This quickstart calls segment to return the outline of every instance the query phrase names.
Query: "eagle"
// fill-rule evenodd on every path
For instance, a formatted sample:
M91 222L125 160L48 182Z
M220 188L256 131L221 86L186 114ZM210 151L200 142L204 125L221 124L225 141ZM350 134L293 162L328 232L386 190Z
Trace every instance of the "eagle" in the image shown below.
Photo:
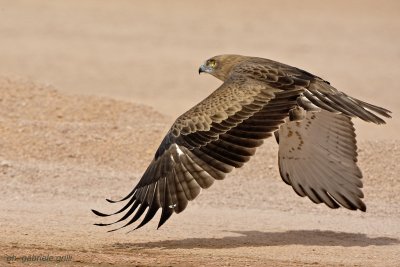
M97 215L103 217L122 214L120 218L112 223L98 223L94 225L105 226L126 221L121 227L110 230L114 231L128 226L142 218L134 230L142 227L150 221L161 208L158 229L175 213L180 213L187 207L188 203L199 195L202 189L207 189L217 180L223 180L233 169L242 167L255 153L257 148L263 144L263 140L274 135L279 146L278 159L280 176L300 197L307 197L314 203L323 203L333 209L343 207L352 210L366 211L366 206L362 199L362 173L357 164L357 153L356 136L352 118L357 118L377 124L384 124L382 117L390 118L390 111L352 97L336 89L327 81L304 70L268 59L237 55L218 55L207 60L199 67L199 73L210 74L223 82L215 91L199 103L177 118L163 139L147 169L135 187L122 199L115 201L107 199L109 203L126 202L118 211L108 214L92 210Z

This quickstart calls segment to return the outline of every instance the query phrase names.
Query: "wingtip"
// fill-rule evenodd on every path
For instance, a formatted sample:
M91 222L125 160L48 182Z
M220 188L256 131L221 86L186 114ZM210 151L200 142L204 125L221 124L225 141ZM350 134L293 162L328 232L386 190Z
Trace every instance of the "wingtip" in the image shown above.
M359 209L363 212L366 212L367 209L366 205L364 205Z
M142 224L141 222L141 224L137 226L137 227L130 231L132 231L136 230L144 226L146 224Z
M111 224L98 223L93 224L96 226L107 226Z
M147 224L150 220L143 220L138 226L131 230L127 232L127 234L136 230L142 227Z
M171 217L173 213L173 209L163 209L161 215L157 228L158 229Z
M106 199L107 202L112 203L116 203L122 200L116 200Z
M157 230L160 229L161 225L162 227L166 221L167 220L162 221L160 220L157 227Z
M106 217L111 215L109 214L102 213L96 210L92 209L90 210L96 215L102 217Z
M106 199L107 202L112 203L116 203L124 201L131 197L135 192L137 188L136 186L129 194L122 198L118 200L116 200Z
M120 228L118 228L112 229L107 231L108 233L116 231L122 228L121 226Z
M135 228L130 230L125 233L125 234L129 234L139 228L137 227Z

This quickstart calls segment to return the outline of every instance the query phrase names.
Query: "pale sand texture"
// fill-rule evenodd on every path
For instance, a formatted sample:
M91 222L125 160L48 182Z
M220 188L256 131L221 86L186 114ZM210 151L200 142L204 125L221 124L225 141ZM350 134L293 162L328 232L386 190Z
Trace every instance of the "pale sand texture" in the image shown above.
M217 1L184 2L166 1L148 3L127 1L48 1L0 1L0 31L2 38L0 49L0 193L0 265L27 266L19 260L7 264L6 255L72 255L72 261L58 265L65 266L170 266L308 266L400 266L400 183L398 178L400 153L399 86L397 80L400 73L400 6L397 1L367 2L277 1L253 1L254 5ZM197 69L201 61L215 54L234 52L271 58L307 69L327 79L351 95L391 109L394 117L383 127L357 121L357 133L359 137L359 162L364 174L366 213L330 209L299 197L279 177L276 158L277 148L274 140L268 140L247 165L205 191L181 214L173 216L160 230L156 230L157 220L130 234L125 234L128 230L111 233L91 224L102 221L90 212L91 207L110 212L121 206L104 202L104 197L118 198L126 194L137 181L151 159L156 148L175 117L216 88L220 82L209 76L198 77ZM92 95L107 95L117 99Z

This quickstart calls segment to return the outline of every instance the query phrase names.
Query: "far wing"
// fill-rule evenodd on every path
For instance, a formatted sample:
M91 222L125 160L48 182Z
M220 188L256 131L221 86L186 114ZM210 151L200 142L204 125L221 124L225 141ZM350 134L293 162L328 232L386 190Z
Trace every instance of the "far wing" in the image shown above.
M347 95L330 85L330 83L310 73L300 69L270 60L259 58L252 58L249 62L245 62L236 66L235 71L242 73L253 79L263 81L273 87L285 90L291 90L294 84L301 85L305 90L303 95L312 105L334 113L341 113L353 117L357 117L365 121L383 125L386 122L379 116L390 118L390 111L386 109L368 103ZM308 104L303 102L299 104L307 109Z
M307 112L306 118L301 121L290 121L281 126L279 132L279 167L281 176L285 183L291 185L296 193L302 197L307 196L315 203L324 203L331 208L337 208L342 206L352 210L358 209L365 211L366 207L362 200L363 194L360 188L362 188L362 174L357 164L357 150L354 127L349 117L341 114L336 114L323 110L319 112Z

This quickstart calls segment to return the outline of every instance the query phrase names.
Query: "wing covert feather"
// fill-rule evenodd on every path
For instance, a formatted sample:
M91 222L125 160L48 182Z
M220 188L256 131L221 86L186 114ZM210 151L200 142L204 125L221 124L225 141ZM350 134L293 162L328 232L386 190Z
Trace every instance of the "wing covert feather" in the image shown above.
M365 102L352 97L338 90L327 81L306 71L278 62L261 58L250 57L235 67L233 72L242 74L251 79L261 81L275 88L281 89L285 91L291 92L294 86L301 87L305 89L303 96L307 98L311 103L318 107L331 112L344 114L353 117L357 117L365 121L383 125L385 121L377 115L379 115L387 118L391 118L389 110Z
M158 209L163 209L158 228L174 213L179 213L183 211L191 200L195 199L200 193L202 189L208 188L217 180L225 179L226 174L246 163L255 152L256 148L262 144L264 139L272 135L285 120L289 112L296 104L296 98L301 94L302 90L297 88L290 94L264 86L249 79L247 83L238 82L225 85L226 91L228 102L235 102L231 105L227 103L220 112L222 104L214 106L210 104L219 101L212 101L212 97L221 98L220 94L213 94L205 101L200 104L210 108L202 114L196 107L190 110L176 121L156 152L155 157L134 189L124 200L129 199L129 204L118 212L127 212L117 222L127 220L132 214L133 217L124 227L136 221L143 215L145 219L136 227L138 228L144 225L153 218ZM250 86L249 95L236 94L235 86L240 86L245 91ZM214 116L216 112L224 113L221 117ZM236 105L241 106L235 111ZM204 122L201 126L197 121Z

